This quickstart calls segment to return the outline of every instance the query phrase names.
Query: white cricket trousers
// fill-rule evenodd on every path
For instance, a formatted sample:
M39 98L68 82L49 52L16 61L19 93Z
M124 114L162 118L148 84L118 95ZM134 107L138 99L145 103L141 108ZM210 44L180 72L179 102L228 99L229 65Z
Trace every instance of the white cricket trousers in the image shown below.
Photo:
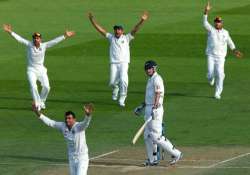
M69 156L69 161L70 175L87 175L87 172L89 163L89 159L88 155L82 155L80 156Z
M35 102L36 106L40 105L41 102L45 103L46 100L50 90L49 80L47 74L47 69L44 67L35 68L31 67L28 67L27 72L28 80L30 85L30 89L32 97ZM36 81L39 81L41 83L42 89L40 94L39 94L37 85Z
M170 141L162 135L162 125L163 115L164 111L163 106L159 107L153 111L152 112L153 105L147 105L145 109L145 121L151 117L153 112L153 120L150 121L145 128L144 133L144 139L146 147L147 155L148 159L152 164L155 159L156 161L156 151L157 145L159 146L166 151L166 152L175 157L179 156L182 153L177 149L176 149Z
M128 82L128 70L129 64L127 63L111 63L110 68L110 86L114 89L118 87L120 92L120 96L127 96Z
M221 95L221 94L223 90L223 84L225 76L224 69L225 59L224 57L220 57L211 55L208 55L207 61L208 71L207 75L208 81L213 81L211 80L215 79L215 95Z

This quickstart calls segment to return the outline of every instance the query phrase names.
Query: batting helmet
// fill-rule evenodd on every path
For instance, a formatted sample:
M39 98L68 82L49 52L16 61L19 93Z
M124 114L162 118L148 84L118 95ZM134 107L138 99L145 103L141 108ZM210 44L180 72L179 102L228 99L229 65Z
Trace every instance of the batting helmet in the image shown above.
M155 61L151 60L147 61L146 60L144 67L145 71L146 70L153 68L156 68L157 67L157 63Z

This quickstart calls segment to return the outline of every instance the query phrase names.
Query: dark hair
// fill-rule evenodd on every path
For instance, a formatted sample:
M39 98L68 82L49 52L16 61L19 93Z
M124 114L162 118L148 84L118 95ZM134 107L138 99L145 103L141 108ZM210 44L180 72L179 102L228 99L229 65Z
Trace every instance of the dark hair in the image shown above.
M65 111L65 117L71 115L74 117L72 118L76 118L75 113L71 111L67 111L66 113Z
M123 30L123 26L121 25L116 25L112 27L114 28L112 29L117 30Z

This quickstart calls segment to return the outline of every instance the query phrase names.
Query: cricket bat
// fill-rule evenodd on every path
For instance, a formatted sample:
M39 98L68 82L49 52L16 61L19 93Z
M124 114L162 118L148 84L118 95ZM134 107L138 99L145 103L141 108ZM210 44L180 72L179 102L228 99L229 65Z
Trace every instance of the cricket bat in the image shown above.
M142 134L146 126L152 119L151 117L150 119L149 119L146 121L144 123L137 132L133 138L132 143L134 145Z

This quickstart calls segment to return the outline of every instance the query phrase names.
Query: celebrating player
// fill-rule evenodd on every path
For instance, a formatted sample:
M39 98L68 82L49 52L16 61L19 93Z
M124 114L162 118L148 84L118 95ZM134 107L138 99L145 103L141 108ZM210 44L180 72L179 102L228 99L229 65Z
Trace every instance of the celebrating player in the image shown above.
M66 140L68 149L68 153L70 172L71 175L87 175L88 166L89 162L88 152L88 148L86 143L85 132L91 120L91 115L93 111L93 106L92 104L88 104L84 105L84 111L86 116L84 120L81 122L76 122L76 118L75 114L71 111L66 112L65 115L65 122L58 122L50 119L41 113L38 109L34 103L33 105L33 110L40 120L50 127L58 129L64 136L65 140Z
M46 49L51 47L62 41L67 38L72 37L75 33L72 31L66 31L63 35L58 37L53 40L46 42L42 43L42 37L40 33L36 32L32 35L33 40L29 41L23 38L14 32L13 33L11 25L5 24L3 26L4 31L8 32L9 34L19 42L27 47L27 55L28 63L27 70L28 82L29 80L31 94L36 106L39 110L41 109L45 109L45 102L49 93L50 89L49 80L47 74L47 70L45 66L44 67L44 62ZM39 94L36 82L37 82L37 80L41 82L42 88L41 93Z
M207 58L208 71L207 76L209 83L212 87L215 83L216 88L214 97L217 99L221 99L221 94L223 90L223 83L225 76L224 72L224 68L225 58L227 54L227 44L233 52L234 54L237 58L241 58L242 57L242 53L240 51L236 50L236 48L230 36L228 31L223 28L223 22L221 17L217 16L214 20L214 27L207 22L208 14L211 9L211 7L209 1L205 7L205 8L203 20L203 24L205 28L208 32L208 36L206 52Z
M146 148L147 155L148 159L145 163L145 166L152 166L158 164L156 149L157 144L165 151L171 154L172 158L173 158L170 163L172 165L174 164L182 158L182 154L179 150L175 148L169 140L162 135L162 125L164 109L163 110L164 89L164 85L161 76L157 73L156 69L157 65L155 61L149 61L145 62L145 71L149 78L146 86L145 103L145 113L144 117L145 121L149 121L145 128L144 133L144 137Z
M113 101L118 99L118 92L119 94L119 105L123 107L125 106L125 101L127 96L128 80L128 69L130 61L130 51L129 44L131 40L132 40L142 24L148 19L148 13L145 12L141 17L140 21L139 21L130 33L124 35L124 31L123 26L119 25L115 25L113 28L114 30L114 34L109 33L102 27L98 24L97 23L92 14L93 13L89 13L89 18L92 24L98 32L99 32L105 37L109 40L110 44L110 85L113 89L112 96Z

